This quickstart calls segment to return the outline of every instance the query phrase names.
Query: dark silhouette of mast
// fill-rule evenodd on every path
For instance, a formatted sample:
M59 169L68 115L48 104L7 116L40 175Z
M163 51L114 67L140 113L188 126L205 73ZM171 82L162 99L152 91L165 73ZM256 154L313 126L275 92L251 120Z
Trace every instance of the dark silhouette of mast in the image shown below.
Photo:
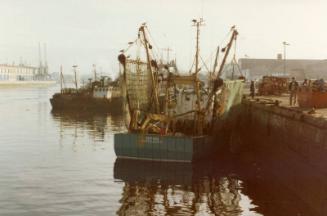
M150 71L152 83L154 96L155 108L156 113L159 113L160 111L158 95L157 82L157 81L152 68L152 64L153 60L151 60L151 57L149 51L149 47L151 50L152 46L148 43L147 35L146 37L145 29L146 25L144 24L140 27L139 31L142 32L144 42L144 46L146 51L147 60L148 70Z

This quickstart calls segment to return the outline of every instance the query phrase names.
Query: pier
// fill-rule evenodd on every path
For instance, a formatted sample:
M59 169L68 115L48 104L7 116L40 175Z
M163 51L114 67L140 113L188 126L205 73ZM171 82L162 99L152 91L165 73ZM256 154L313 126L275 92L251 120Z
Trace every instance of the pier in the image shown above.
M262 145L269 140L273 141L276 148L280 145L284 148L297 154L303 160L315 167L321 169L325 168L326 157L327 127L327 109L316 109L316 110L300 108L296 106L289 106L287 96L283 96L279 97L260 97L253 99L245 98L242 103L241 122L237 127L246 134L251 135L250 139L242 139L254 143L262 143ZM246 126L247 132L243 127Z
M234 109L232 114L228 120L230 132L228 132L229 138L229 143L228 147L230 151L234 152L235 157L246 167L261 167L255 175L264 177L259 177L260 181L273 183L275 180L287 188L315 211L315 215L327 215L326 205L327 195L326 196L327 186L326 170L327 164L327 109L316 109L313 113L312 109L305 109L294 106L289 106L289 97L286 95L278 97L271 96L265 97L255 97L253 100L245 96L240 106ZM276 194L271 196L278 196L277 192Z

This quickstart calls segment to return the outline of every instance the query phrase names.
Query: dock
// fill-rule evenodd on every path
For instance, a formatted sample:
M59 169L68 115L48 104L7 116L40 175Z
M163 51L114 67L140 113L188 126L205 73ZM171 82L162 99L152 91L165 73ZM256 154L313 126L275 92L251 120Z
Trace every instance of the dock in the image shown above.
M277 180L299 196L306 203L313 208L317 215L327 215L327 209L321 207L326 205L327 195L327 132L327 109L316 109L313 113L313 109L304 109L297 106L289 106L289 99L287 95L278 97L274 96L252 98L245 96L241 105L235 109L230 117L232 131L229 133L230 139L229 148L236 153L236 157L249 166L257 166L262 168L257 175L261 175L260 172L266 172L271 175L271 179L262 179L262 181L271 182L272 179Z
M326 170L327 164L327 108L321 109L306 109L295 106L289 106L288 96L256 97L252 99L245 97L240 108L241 110L238 114L238 121L236 127L240 132L239 135L242 136L246 135L246 143L259 143L258 147L271 144L273 145L268 148L274 147L290 151L312 166L320 170Z

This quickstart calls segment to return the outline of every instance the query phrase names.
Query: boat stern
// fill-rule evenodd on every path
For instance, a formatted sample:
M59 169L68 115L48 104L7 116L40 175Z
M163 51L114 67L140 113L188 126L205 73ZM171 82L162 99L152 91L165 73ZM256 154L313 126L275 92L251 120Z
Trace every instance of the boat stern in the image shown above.
M127 133L119 133L114 135L114 149L116 154L118 158L124 158L157 161L187 162L191 162L209 156L213 152L212 149L213 142L211 137L207 136L188 137L184 136L163 136L155 134Z

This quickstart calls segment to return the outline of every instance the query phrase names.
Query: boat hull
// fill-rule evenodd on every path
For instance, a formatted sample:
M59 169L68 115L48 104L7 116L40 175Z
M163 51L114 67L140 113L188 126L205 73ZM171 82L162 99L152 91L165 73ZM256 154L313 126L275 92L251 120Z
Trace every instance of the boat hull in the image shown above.
M58 95L50 99L50 102L52 106L52 109L56 111L63 110L67 110L86 111L90 110L90 111L94 110L103 112L107 112L122 113L123 100L121 97L117 98L108 99L104 98L95 98L87 96L69 95Z
M116 154L118 158L123 158L143 160L156 161L186 162L191 162L199 160L208 157L212 156L215 151L214 144L211 137L207 136L188 137L184 136L163 136L156 134L127 133L119 133L114 135L114 149Z

